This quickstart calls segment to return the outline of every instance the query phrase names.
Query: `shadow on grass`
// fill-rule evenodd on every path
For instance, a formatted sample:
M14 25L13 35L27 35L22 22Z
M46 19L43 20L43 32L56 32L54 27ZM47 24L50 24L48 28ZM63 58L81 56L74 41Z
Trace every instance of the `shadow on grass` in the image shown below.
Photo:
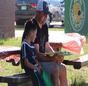
M3 45L3 42L0 42L0 45Z
M3 45L5 40L6 41L8 40L6 39L1 39L0 37L0 45Z
M88 86L88 83L87 83L83 80L82 79L79 83L76 79L76 77L74 81L71 85L72 86Z

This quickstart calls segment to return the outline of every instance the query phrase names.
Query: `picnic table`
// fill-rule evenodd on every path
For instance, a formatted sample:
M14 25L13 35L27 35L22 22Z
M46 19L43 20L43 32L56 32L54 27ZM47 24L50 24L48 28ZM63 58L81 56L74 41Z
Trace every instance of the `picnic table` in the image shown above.
M14 47L10 46L6 47L8 46L0 46L0 59L2 59L8 62L12 62L12 65L17 66L20 64L20 48L18 47ZM30 86L31 84L32 83L30 78L32 77L26 75L25 73L20 73L22 74L17 74L9 76L0 76L0 82L8 83L8 86ZM64 63L67 65L72 65L75 69L79 69L84 66L87 65L88 65L88 55L85 55L80 58L74 59L76 60L70 60L72 61L68 60L64 60L63 64ZM51 43L51 45L54 49L57 48L55 49L61 48L61 43L60 45L56 43Z
M0 48L3 48L1 49L0 50L0 59L2 59L8 62L12 62L12 65L16 66L20 64L20 47L4 46L0 46ZM77 59L69 60L64 60L63 63L65 63L67 65L72 65L75 69L79 69L84 66L88 64L88 54L82 56L75 58ZM61 42L60 44L58 43L50 43L53 48L56 49L61 48Z

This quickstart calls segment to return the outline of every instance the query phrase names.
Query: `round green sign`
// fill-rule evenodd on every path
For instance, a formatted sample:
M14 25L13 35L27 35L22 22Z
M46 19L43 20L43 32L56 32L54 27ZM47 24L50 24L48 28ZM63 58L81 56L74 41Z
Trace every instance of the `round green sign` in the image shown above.
M70 12L70 22L73 30L77 32L77 31L81 31L84 25L85 17L85 5L84 0L71 0L70 8L69 12L70 10L69 14Z

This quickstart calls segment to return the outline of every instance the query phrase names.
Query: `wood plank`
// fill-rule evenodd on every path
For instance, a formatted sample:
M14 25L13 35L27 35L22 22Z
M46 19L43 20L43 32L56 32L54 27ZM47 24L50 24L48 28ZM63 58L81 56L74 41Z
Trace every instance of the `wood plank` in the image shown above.
M88 54L81 56L79 58L69 61L71 60L64 60L64 62L63 63L67 65L74 65L72 66L76 69L79 69L84 66L87 66L88 64Z
M9 46L0 46L0 59L3 59L11 55L20 54L20 48L19 47Z

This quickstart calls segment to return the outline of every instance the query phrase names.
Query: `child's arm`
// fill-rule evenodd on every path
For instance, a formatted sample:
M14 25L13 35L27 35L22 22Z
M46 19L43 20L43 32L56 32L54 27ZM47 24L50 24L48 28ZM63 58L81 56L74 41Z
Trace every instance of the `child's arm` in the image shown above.
M31 63L27 60L29 59L24 59L24 64L29 68L34 70L35 68L35 66Z
M34 65L27 60L29 59L25 59L24 62L25 65L29 68L35 71L38 70L36 71L41 72L42 69L41 66L37 60L36 59L36 64Z

